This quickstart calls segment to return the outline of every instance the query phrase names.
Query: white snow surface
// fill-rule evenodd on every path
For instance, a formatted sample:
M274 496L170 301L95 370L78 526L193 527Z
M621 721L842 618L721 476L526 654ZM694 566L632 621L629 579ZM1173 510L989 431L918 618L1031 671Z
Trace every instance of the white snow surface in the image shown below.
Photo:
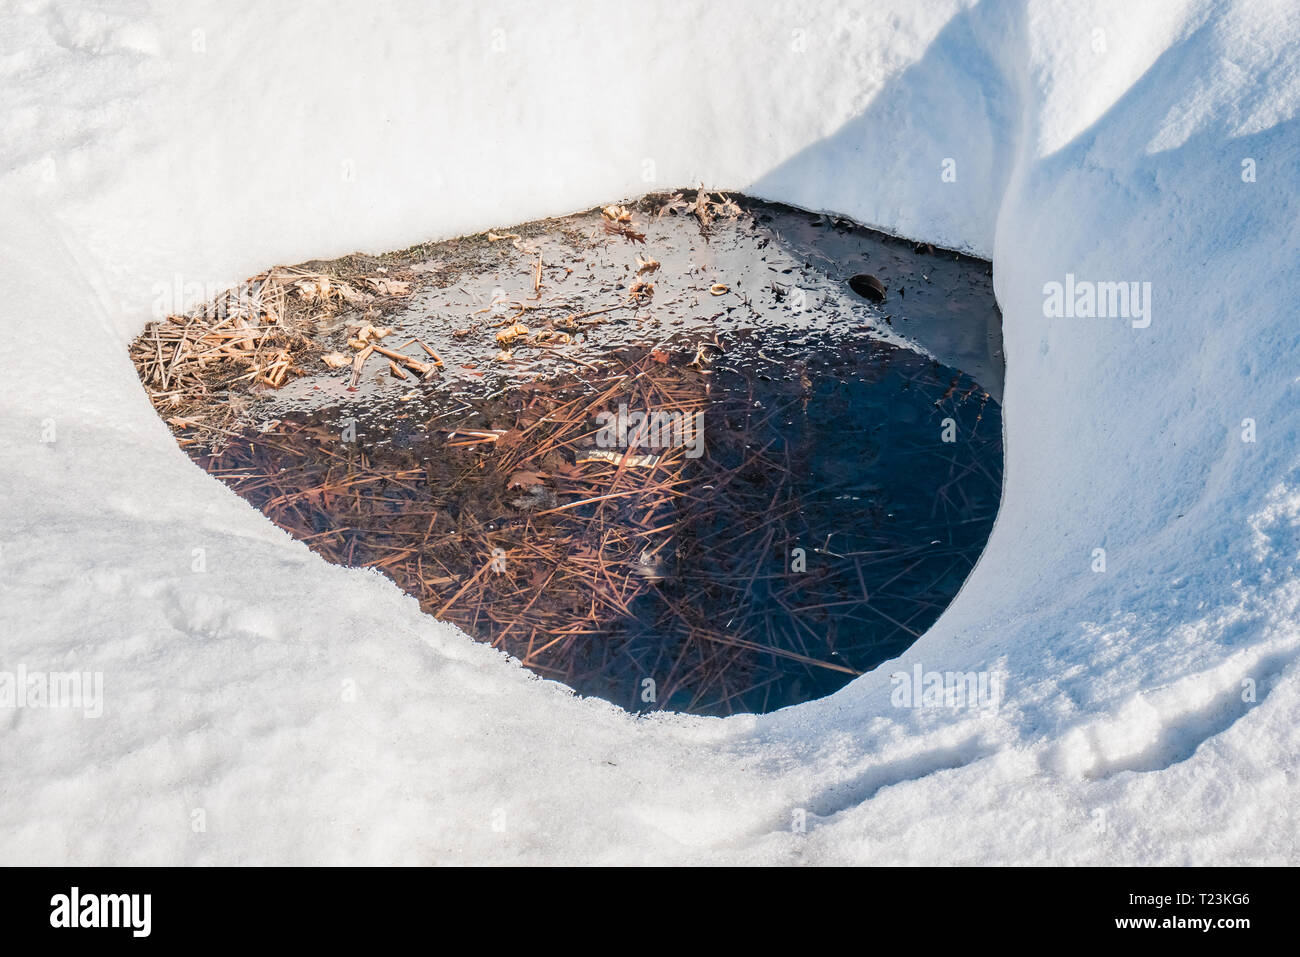
M0 669L103 672L104 715L25 707L0 710L0 862L102 864L570 862L613 863L1296 863L1300 622L1300 335L1298 287L1300 24L1292 2L758 2L261 4L12 0L0 8L0 491ZM991 256L1006 338L1006 485L1001 513L983 559L948 612L904 655L826 699L759 718L633 717L600 700L583 700L428 616L380 574L329 566L191 463L149 405L125 350L148 320L160 283L234 283L272 264L397 248L699 182L847 215L894 233ZM1153 322L1043 317L1044 282L1085 279L1152 282ZM996 670L1005 695L996 711L891 706L891 672Z

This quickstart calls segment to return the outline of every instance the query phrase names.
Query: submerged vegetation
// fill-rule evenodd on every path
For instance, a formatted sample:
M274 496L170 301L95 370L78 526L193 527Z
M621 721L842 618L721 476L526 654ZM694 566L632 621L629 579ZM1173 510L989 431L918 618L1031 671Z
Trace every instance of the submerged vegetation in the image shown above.
M907 316L887 303L885 283L845 264L846 306L779 260L757 220L777 208L702 192L665 196L398 253L272 269L199 308L150 323L131 350L149 395L196 461L333 563L383 570L433 614L519 658L529 669L635 710L665 708L715 714L768 710L823 695L906 648L948 604L977 558L996 514L1001 482L1001 412L987 389L968 375L881 337L880 330ZM729 251L760 251L731 267L719 260ZM954 257L965 283L978 262ZM807 306L808 290L824 297L816 311Z

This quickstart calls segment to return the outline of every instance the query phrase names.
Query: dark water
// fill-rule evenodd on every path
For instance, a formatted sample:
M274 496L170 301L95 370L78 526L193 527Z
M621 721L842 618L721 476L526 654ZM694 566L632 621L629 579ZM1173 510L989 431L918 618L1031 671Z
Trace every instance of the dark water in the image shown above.
M704 428L709 468L702 471L701 485L718 470L740 469L736 481L700 500L686 498L676 509L670 573L634 603L635 617L620 620L609 635L626 667L594 668L581 688L633 708L644 707L629 679L637 675L656 678L657 707L708 713L762 712L832 693L854 677L901 653L930 625L956 594L983 548L997 512L1001 486L1001 418L999 405L970 377L905 350L867 339L813 335L796 343L758 335L740 338L714 366L713 404ZM729 635L755 646L729 670L690 678L680 649L710 630L723 648ZM609 662L607 649L592 644L587 662Z

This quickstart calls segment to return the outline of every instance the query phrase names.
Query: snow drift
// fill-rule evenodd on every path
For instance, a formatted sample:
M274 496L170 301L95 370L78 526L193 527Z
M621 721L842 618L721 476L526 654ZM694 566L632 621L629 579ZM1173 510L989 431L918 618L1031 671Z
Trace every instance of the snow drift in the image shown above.
M7 863L614 862L1295 863L1300 644L1297 221L1300 26L1285 2L1085 3L659 3L307 5L275 14L247 1L190 5L28 2L0 12L1 353L0 510L1 669L103 673L103 715L15 706L1 711L0 859ZM949 611L907 654L828 698L759 719L633 718L602 701L580 700L427 616L380 575L328 566L190 463L150 408L125 352L163 285L235 282L270 264L396 247L697 182L844 214L894 232L991 256L1005 324L1007 469L1003 508L983 559ZM1043 287L1070 274L1090 282L1151 282L1152 323L1044 316ZM994 713L891 706L891 672L996 671L1003 702Z

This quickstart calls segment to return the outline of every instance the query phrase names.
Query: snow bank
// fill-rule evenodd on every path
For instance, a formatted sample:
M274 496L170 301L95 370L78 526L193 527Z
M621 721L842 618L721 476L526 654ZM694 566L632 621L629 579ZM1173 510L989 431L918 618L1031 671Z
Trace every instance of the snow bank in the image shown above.
M32 2L0 11L0 317L0 456L0 670L103 672L103 715L33 707L1 709L0 859L7 863L439 862L443 861L1295 863L1300 616L1296 278L1300 26L1284 3L871 3L573 3L561 10L510 4L313 4L275 18L251 1L174 6ZM760 719L631 718L603 702L577 699L427 616L381 576L327 566L187 461L150 408L125 353L163 286L235 282L269 264L403 246L698 181L837 212L910 236L992 255L1006 338L1007 490L988 552L949 612L902 658L826 699ZM892 707L890 672L995 670L1005 698L994 712ZM1070 275L1089 282L1151 282L1153 320L1045 318L1042 286Z

